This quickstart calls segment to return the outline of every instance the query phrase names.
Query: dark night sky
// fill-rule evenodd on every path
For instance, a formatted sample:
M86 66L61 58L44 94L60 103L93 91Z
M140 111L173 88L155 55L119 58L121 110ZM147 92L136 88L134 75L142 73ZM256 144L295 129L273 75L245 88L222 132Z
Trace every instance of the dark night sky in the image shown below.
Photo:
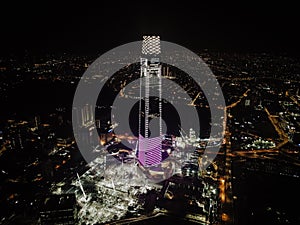
M99 0L97 4L90 1L82 1L78 3L71 1L34 1L13 1L1 2L0 11L1 37L0 50L2 55L12 52L22 52L26 50L36 52L60 52L64 51L77 53L84 52L100 53L122 44L132 41L140 40L143 34L159 34L163 40L171 41L195 50L200 50L206 48L214 50L285 52L298 54L300 37L298 33L300 17L296 5L290 5L281 3L264 4L251 1L242 1L238 4L227 1L223 3L206 3L212 1L197 1L193 4L189 1L175 1L171 4L160 3L164 1L145 1L138 4L123 0L121 4L114 1L105 2Z

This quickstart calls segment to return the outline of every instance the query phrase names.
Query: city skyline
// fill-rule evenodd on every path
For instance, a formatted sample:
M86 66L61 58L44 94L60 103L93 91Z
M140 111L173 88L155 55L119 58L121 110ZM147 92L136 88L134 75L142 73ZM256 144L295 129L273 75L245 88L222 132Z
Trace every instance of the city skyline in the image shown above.
M294 205L300 201L298 193L300 186L300 73L298 20L297 8L294 4L245 2L241 3L225 2L172 3L140 2L140 4L109 2L96 3L91 1L75 3L48 1L42 3L16 2L1 2L0 24L3 32L0 44L0 223L4 225L55 224L161 224L262 225L269 224L298 225L300 221L298 209ZM170 43L191 50L191 54L181 51L160 52L160 40L165 44ZM134 50L118 54L118 45L139 43L137 57ZM201 62L203 73L196 73L202 80L183 68L192 68L193 62ZM217 86L209 86L211 79L205 79L205 72L214 75ZM186 119L179 109L188 109ZM102 55L111 50L111 54L97 61ZM223 105L215 100L221 96L224 100ZM173 64L177 59L185 65L180 69L181 64ZM107 74L113 70L112 66L119 68L112 74ZM92 91L94 86L98 93Z
M198 137L198 133L193 130L181 130L176 139L178 148L196 144L199 148L195 153L184 156L188 159L182 167L176 165L174 169L182 172L182 177L173 177L165 183L166 199L181 195L188 190L189 180L196 176L200 176L199 180L217 176L218 189L220 201L224 208L216 214L220 221L231 224L233 214L236 225L246 220L260 222L270 219L275 222L279 211L281 220L297 221L293 210L285 200L297 199L296 196L290 197L294 192L282 191L281 195L288 197L278 198L279 203L269 200L276 195L277 186L282 190L287 190L286 183L291 183L296 188L299 183L299 143L298 110L299 92L298 82L299 76L297 59L269 54L235 54L202 52L201 56L217 76L225 97L228 114L228 128L222 148L213 164L203 173L198 174L197 165L204 166L205 160L198 161L198 154L202 154L204 149L209 152L215 143ZM132 136L120 135L116 140L110 130L116 125L99 121L101 145L108 143L107 152L112 155L104 160L97 160L86 166L75 144L70 128L70 116L71 102L76 86L81 76L77 71L84 71L91 61L87 57L71 56L64 54L57 58L49 55L39 59L39 63L25 63L7 59L1 68L3 76L2 90L2 102L8 114L2 117L0 139L2 146L0 159L3 171L1 175L2 182L8 201L2 199L1 203L8 215L18 209L19 201L27 205L31 212L35 212L35 207L40 198L31 193L38 188L40 194L61 194L69 190L76 190L77 197L84 206L80 215L86 215L86 205L77 180L76 170L79 172L86 195L92 199L90 203L97 201L90 182L95 179L96 186L101 186L102 194L114 187L119 190L118 181L130 176L131 167L119 167L120 175L115 181L114 186L111 181L107 182L94 168L110 164L116 160L112 157L126 157L126 149L118 144L120 140L136 141ZM122 85L118 80L125 77L131 80L140 76L139 64L134 64L116 73L116 79L107 86L106 95L111 89L118 93ZM197 90L192 90L193 101L173 99L174 103L205 109L207 104ZM169 78L189 88L191 84L185 82L184 74L172 67L165 67L162 71L168 71ZM122 98L134 98L135 85L122 91ZM89 106L85 106L79 113L79 117L88 122L92 116L88 116ZM40 90L35 85L32 91L36 94L29 98L25 93L29 84L41 85ZM201 197L191 191L191 198L197 197L204 205L203 215L208 212L205 208L206 197ZM28 184L33 189L6 189L12 185L18 185ZM119 198L119 194L103 197L109 201L107 207ZM16 88L23 90L24 96L16 98L8 93L13 93ZM206 193L205 183L194 185L194 189ZM170 207L162 200L157 206L171 210L181 210ZM98 147L93 150L94 155L105 154L102 148ZM64 75L66 62L72 68L68 76ZM101 213L107 213L107 220L115 215L105 208ZM52 103L45 99L53 99L53 94L60 96L60 100L56 99ZM175 89L178 97L184 99L181 89ZM114 167L107 172L108 179L118 167ZM21 110L26 104L26 98L31 102L25 109L26 115ZM125 216L126 211L123 204L120 216ZM243 200L244 191L247 196L251 196L251 200ZM199 207L195 201L189 210ZM11 167L12 160L21 166ZM40 95L42 101L38 101L36 93ZM261 184L261 177L268 181ZM47 106L37 110L40 104ZM238 208L244 204L247 208ZM264 194L266 197L255 198ZM12 217L15 222L19 217ZM268 187L269 192L263 191ZM167 142L173 139L168 137ZM258 188L255 184L263 186ZM249 184L249 179L254 181ZM283 207L278 208L278 203ZM200 217L201 221L206 217ZM8 80L6 74L10 75Z

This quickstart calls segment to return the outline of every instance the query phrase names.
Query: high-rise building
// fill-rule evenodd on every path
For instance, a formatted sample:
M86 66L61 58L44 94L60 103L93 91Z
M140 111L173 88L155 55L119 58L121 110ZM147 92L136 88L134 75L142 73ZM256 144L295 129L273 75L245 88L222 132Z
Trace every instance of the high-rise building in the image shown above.
M96 127L95 128L94 114L92 105L88 104L87 104L79 108L74 108L76 121L77 121L77 127L76 125L75 135L84 143L90 145L95 145L95 146L99 143L95 143L95 140L99 140L93 136L93 132Z
M142 53L141 63L140 86L139 118L139 135L138 154L138 158L141 164L146 167L151 166L158 165L162 160L161 144L162 140L162 103L161 99L162 93L161 66L159 58L159 54L161 53L160 46L160 36L143 36ZM151 122L151 130L148 128Z

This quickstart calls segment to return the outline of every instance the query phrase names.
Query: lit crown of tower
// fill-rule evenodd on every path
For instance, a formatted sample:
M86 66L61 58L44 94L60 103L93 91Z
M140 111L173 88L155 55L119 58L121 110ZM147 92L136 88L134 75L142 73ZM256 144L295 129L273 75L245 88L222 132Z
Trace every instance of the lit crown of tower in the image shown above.
M142 50L142 54L147 55L157 55L161 53L160 42L160 36L143 36L144 41L143 39Z

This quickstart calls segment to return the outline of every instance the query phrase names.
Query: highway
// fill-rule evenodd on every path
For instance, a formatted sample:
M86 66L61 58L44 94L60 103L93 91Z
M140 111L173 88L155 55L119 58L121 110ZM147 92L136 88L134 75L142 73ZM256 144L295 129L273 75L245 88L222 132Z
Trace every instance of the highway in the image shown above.
M231 149L230 132L228 131L228 127L226 127L225 138L225 146L226 144L225 153L225 172L224 177L220 177L220 195L223 206L222 220L228 224L233 224L234 219L233 216L233 202L232 185L231 180L232 176L231 171L231 163L233 154L231 153Z
M275 149L279 149L280 148L284 145L289 142L289 140L288 136L280 127L278 123L278 119L277 121L278 116L276 115L271 115L267 108L265 106L265 111L267 114L270 121L274 127L279 136L282 141L283 142L278 143L276 147L275 148Z
M245 97L247 97L248 93L250 90L251 89L247 89L245 93L239 97L239 100L227 106L226 105L226 109L229 109L234 107L241 102L241 100Z

